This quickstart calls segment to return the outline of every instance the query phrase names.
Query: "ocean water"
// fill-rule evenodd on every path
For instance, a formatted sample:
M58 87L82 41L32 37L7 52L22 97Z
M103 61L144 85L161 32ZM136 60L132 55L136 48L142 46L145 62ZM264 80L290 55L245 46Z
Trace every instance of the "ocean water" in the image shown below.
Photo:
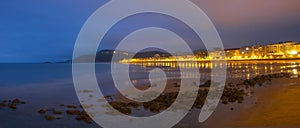
M59 64L0 64L0 100L13 100L14 98L18 98L27 102L27 104L18 106L17 110L13 110L6 108L0 108L0 128L20 127L29 128L37 127L46 128L58 128L85 127L98 128L97 124L88 124L74 120L74 117L65 115L61 120L50 121L46 121L43 116L36 112L41 108L57 109L62 111L66 110L58 105L62 104L72 104L79 105L79 104L73 83L72 74L72 64L62 63ZM300 61L284 61L262 62L231 62L226 65L227 71L227 79L247 79L258 75L285 72L291 73L298 77L298 73L300 65ZM186 76L181 76L179 72L178 65L174 64L160 63L156 63L157 68L162 68L166 73L167 78L171 80L178 79L181 77L186 78L193 77L196 75L200 75L202 81L210 79L210 69L219 64L213 65L209 63L200 63L196 65L192 65L186 64L185 68L200 68L200 74L189 74ZM96 73L98 82L102 92L106 95L114 94L116 91L111 75L110 64L96 64ZM130 66L129 70L131 81L136 85L149 84L148 76L150 71L156 67L151 64L136 64ZM125 83L129 81L124 81Z

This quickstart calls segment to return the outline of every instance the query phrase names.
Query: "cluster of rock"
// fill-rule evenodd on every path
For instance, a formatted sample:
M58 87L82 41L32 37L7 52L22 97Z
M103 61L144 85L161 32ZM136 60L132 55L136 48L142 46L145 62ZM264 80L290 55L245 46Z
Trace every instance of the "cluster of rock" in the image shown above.
M115 101L109 102L112 107L120 112L124 114L129 115L132 113L132 109L138 109L141 107L145 109L143 110L148 110L154 113L158 113L167 109L173 104L175 104L176 108L174 109L190 109L184 104L179 104L181 103L180 101L176 103L176 101L175 101L178 95L178 92L169 92L171 93L166 93L161 95L157 98L151 101L147 102L140 103L136 102L131 102L127 103L121 102L117 102ZM199 90L194 104L193 107L198 108L202 108L203 105L205 101L206 97L208 93L208 89L203 89L205 90ZM193 100L192 95L193 94L185 94L183 95L186 96L181 99L188 100Z
M261 86L267 81L271 81L271 78L285 78L283 77L289 78L290 76L290 74L286 73L274 73L276 74L265 75L257 76L251 79L247 80L244 81L243 84L244 85L248 88L250 86L254 86L258 85Z
M66 111L59 111L54 108L48 109L42 109L38 110L38 113L42 114L46 120L58 120L62 119L64 115L67 116L67 115L72 116L76 116L73 118L79 121L83 121L87 123L93 123L93 122L89 115L83 110L81 106L79 107L75 105L67 105L61 104L60 107L66 107L65 110Z
M167 109L173 104L176 104L176 110L183 109L189 110L185 104L176 103L176 99L179 93L175 92L171 92L171 93L162 94L157 98L156 99L149 102L137 103L139 102L131 102L127 103L121 102L117 102L115 101L109 102L112 107L120 112L124 114L129 115L132 113L132 108L139 109L137 108L142 107L146 110L148 110L154 113L158 113ZM233 103L237 101L238 103L242 103L245 94L243 89L231 88L225 87L224 92L221 99L223 104ZM208 89L200 89L198 92L197 97L193 105L193 108L201 109L202 108L204 104L209 91ZM192 100L194 98L188 97L192 95L185 95L187 96L182 99L188 100Z
M244 80L243 83L235 85L225 86L225 88L223 92L222 98L221 99L223 104L233 103L237 101L238 103L242 103L246 94L244 89L239 89L241 88L249 89L250 87L254 88L256 86L263 86L264 84L265 83L272 80L272 78L289 78L290 76L290 74L288 73L277 73L273 74L265 75L260 75L250 79ZM242 87L241 86L242 84Z
M225 87L223 93L222 98L221 96L221 100L223 104L234 103L236 102L241 103L243 102L245 93L243 89L233 88L231 88Z
M290 77L290 74L286 73L275 73L277 74L263 75L257 76L251 79L244 80L243 83L238 84L234 85L235 84L226 85L223 92L221 99L221 103L225 104L232 103L242 103L246 94L246 90L250 87L255 87L256 85L261 86L266 82L271 80L273 78L277 78ZM155 113L160 113L158 112L163 111L170 107L175 101L179 93L175 92L171 92L169 93L163 94L154 100L147 102L140 103L136 102L128 102L130 103L119 102L113 101L109 102L112 107L122 113L128 115L130 115L132 110L130 109L134 108L136 109L142 106L145 110L148 110ZM209 91L206 87L210 87L211 81L212 80L208 80L203 86L201 85L199 90L197 96L196 100L193 106L193 108L201 109L203 106ZM177 109L189 109L184 107L187 107L185 106L180 106L180 104L179 104ZM189 100L188 96L185 100ZM230 109L233 110L233 108Z
M0 107L3 107L1 108L6 107L7 107L14 110L17 109L17 106L22 104L26 104L26 102L24 101L19 100L17 97L16 99L12 100L4 100L0 103Z
M132 113L131 107L134 107L134 103L128 103L128 104L123 102L119 102L111 101L113 102L109 102L112 107L120 112L124 114L129 115ZM141 104L137 103L137 107L138 106Z

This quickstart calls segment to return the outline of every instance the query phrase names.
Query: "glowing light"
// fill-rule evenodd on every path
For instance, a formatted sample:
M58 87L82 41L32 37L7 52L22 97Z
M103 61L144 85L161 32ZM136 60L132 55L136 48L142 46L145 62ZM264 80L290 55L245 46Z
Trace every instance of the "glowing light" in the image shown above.
M294 69L292 70L293 74L299 75L298 74L298 70L296 69Z
M270 53L265 54L262 52L256 53L252 53L252 55L248 55L248 53L251 49L251 47L247 47L246 46L245 51L236 51L226 50L225 52L229 53L233 53L235 54L231 54L226 57L223 58L219 57L212 57L210 56L199 58L200 57L196 58L195 56L191 55L184 55L180 56L180 55L167 58L161 57L158 55L154 58L155 57L144 58L124 59L119 62L123 63L127 63L132 62L136 63L141 62L141 63L146 62L175 62L179 61L180 62L199 61L221 60L245 60L258 59L262 60L266 59L293 58L300 58L300 52L298 55L298 51L300 51L300 46L299 48L289 49L291 50L285 52L281 51L275 51L277 52L271 51L273 52L269 51ZM195 67L195 65L185 65L188 67ZM114 51L114 55L115 54L118 52ZM208 68L210 66L209 64Z
M298 54L298 52L293 50L294 51L290 51L289 54L294 55Z

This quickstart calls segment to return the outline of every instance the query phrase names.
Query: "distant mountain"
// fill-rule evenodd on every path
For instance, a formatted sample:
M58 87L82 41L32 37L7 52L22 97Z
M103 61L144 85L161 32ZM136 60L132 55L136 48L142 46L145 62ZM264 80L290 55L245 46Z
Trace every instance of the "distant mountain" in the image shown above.
M107 50L103 50L99 51L96 55L96 57L95 59L93 55L85 55L77 58L72 61L82 63L92 62L92 60L95 60L95 62L111 62L114 55L115 57L115 61L119 61L123 59L128 58L132 53L122 51L118 51L106 49Z
M73 60L75 62L85 63L88 62L92 62L92 60L95 60L95 62L111 62L113 56L115 57L115 61L117 61L117 62L123 59L128 59L133 56L135 56L132 58L142 58L161 57L165 57L167 58L172 56L170 53L162 51L143 51L136 54L132 53L133 52L120 51L108 49L107 49L99 51L96 55L96 57L95 59L93 55L87 55L79 57ZM208 55L207 54L206 50L205 50L202 49L193 51L195 54L196 55L200 57L204 57ZM177 55L190 55L187 53L177 52L179 53L172 53L172 54Z
M72 63L72 60L66 60L64 61L60 61L54 63Z
M123 51L107 50L101 50L101 51L97 53L96 60L96 62L111 62L114 55L114 57L115 61L119 61L126 58L130 58L129 57L132 53L127 52Z
M168 57L173 56L171 54L166 52L160 51L148 51L146 52L140 52L135 55L134 58L143 58L158 57L158 56L161 57Z
M63 61L49 61L41 62L39 63L45 64L49 64L62 63L72 63L72 60L65 60Z

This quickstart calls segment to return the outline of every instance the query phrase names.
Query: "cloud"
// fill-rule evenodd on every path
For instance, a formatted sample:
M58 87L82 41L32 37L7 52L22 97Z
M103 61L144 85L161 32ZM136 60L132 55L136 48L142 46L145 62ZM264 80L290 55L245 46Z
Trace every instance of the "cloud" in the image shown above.
M266 24L276 22L287 22L294 19L295 17L299 17L300 7L299 9L300 1L298 0L191 0L200 7L207 13L210 18L212 18L215 23L222 26L231 26L235 27L239 26L247 26L255 24Z

